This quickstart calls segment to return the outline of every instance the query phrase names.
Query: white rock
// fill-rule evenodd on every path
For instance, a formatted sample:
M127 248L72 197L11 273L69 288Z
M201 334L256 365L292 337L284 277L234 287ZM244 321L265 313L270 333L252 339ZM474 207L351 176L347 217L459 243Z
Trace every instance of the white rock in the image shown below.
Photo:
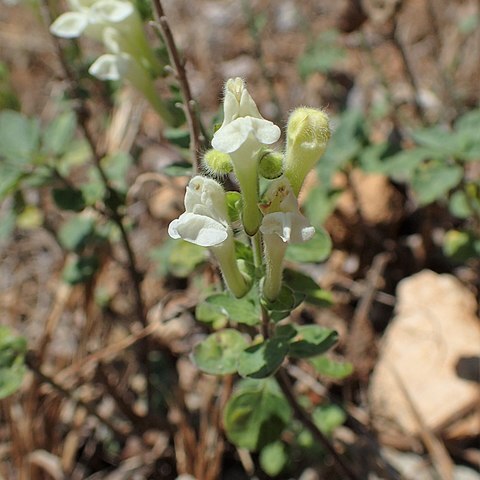
M408 434L419 433L419 427L405 394L405 390L427 427L434 429L446 424L456 414L478 402L480 392L478 383L458 377L456 366L461 358L480 358L480 322L476 315L477 303L474 295L453 276L425 270L402 281L398 287L397 313L384 336L379 359L371 381L369 395L373 417L378 428L385 430L387 425L392 423Z

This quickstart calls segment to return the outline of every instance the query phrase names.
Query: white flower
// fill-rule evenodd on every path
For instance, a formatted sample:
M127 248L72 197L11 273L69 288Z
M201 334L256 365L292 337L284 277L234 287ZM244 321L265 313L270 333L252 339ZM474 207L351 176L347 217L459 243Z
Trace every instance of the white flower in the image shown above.
M93 76L101 80L108 80L113 81L126 80L144 96L158 113L168 124L173 125L175 120L172 114L159 97L156 92L154 83L149 73L131 54L121 52L101 55L89 68L89 73Z
M227 153L232 153L238 150L249 138L259 144L268 145L275 143L279 138L281 133L279 127L272 122L264 119L260 114L256 105L245 86L245 82L240 78L227 80L225 87L224 110L224 119L222 124L215 134L212 141L212 146L217 150Z
M119 26L123 24L123 28L128 28L130 23L135 22L136 12L134 7L130 2L119 0L100 0L95 2L77 1L72 3L73 11L67 12L61 15L54 21L50 27L50 31L55 35L64 38L76 38L84 33L89 36L98 40L102 40L103 31L105 27L113 25Z
M293 243L301 243L309 240L314 236L315 230L300 212L297 199L288 180L283 177L272 182L264 197L264 201L260 208L265 212L260 229L264 239L264 250L266 273L263 285L263 294L270 302L276 299L281 290L284 258L288 244Z
M274 212L266 215L263 220L260 229L264 235L277 235L284 243L302 243L311 239L315 233L315 229L311 226L306 218L298 212Z
M264 197L263 204L259 205L265 214L263 218L260 230L264 235L277 235L284 243L302 243L312 238L315 232L314 227L310 226L309 222L300 212L297 199L288 180L283 177L272 182Z
M257 206L258 200L258 165L256 154L262 146L275 143L279 138L281 133L279 127L261 116L255 103L246 88L244 81L240 78L227 80L225 87L224 110L224 121L212 139L212 146L217 150L230 155L235 173L242 193L243 203L242 221L247 234L252 236L257 232L261 219L260 213Z
M243 297L251 287L251 280L244 274L240 270L236 259L234 237L229 223L225 192L220 184L211 179L200 176L197 176L191 179L187 188L184 202L186 210L179 218L171 222L168 229L169 235L176 240L180 238L197 245L210 248L217 260L227 286L236 297Z
M201 246L208 247L217 246L226 240L229 235L230 227L228 221L228 216L225 195L223 188L214 180L199 176L192 178L187 187L184 203L186 210L178 219L172 221L168 229L169 235L175 239L182 238L187 241Z
M116 81L126 77L132 68L133 60L128 54L103 54L89 67L89 73L93 76L101 80L105 80Z

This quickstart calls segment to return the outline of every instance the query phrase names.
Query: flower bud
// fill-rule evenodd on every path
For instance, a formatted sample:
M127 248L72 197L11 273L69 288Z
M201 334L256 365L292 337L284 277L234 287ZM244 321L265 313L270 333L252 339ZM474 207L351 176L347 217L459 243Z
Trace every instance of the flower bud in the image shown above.
M259 156L259 174L263 177L271 180L280 177L282 173L283 169L283 155L270 149L265 148L260 151Z
M203 163L207 171L211 174L217 176L221 176L229 174L233 171L233 167L230 155L227 154L214 149L209 149L204 155L203 159Z
M324 153L326 146L331 134L327 114L321 110L304 107L296 109L290 116L287 126L287 145L285 159L285 168L284 173L290 182L292 186L294 193L298 196L304 180L309 171L314 167Z

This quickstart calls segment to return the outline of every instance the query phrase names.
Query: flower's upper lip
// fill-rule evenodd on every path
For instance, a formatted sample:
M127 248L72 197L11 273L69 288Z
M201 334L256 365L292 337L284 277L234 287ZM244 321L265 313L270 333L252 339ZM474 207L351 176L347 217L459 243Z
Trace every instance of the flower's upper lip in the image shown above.
M276 142L279 138L281 133L279 127L262 117L254 101L245 87L245 84L241 78L227 80L225 87L224 112L224 119L222 124L218 131L216 132L212 141L212 145L215 149L225 153L232 153L238 150L249 138L253 139L256 143L268 145Z
M279 127L272 122L261 118L248 116L244 117L239 117L229 123L222 126L215 134L212 141L212 146L217 150L227 153L232 153L238 150L247 140L251 136L260 144L270 145L277 141L281 133Z

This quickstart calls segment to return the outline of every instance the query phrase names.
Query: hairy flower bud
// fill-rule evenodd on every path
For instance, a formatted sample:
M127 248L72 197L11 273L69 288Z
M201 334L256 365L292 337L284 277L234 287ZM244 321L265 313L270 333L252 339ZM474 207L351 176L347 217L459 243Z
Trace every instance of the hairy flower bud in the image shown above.
M214 149L210 149L204 154L203 159L203 163L207 171L211 174L217 176L221 176L229 174L233 171L233 167L231 159L229 155Z
M287 126L287 145L285 159L285 167L284 174L292 186L294 193L298 196L303 183L306 176L319 160L323 154L331 134L327 114L321 110L304 107L296 109L290 116Z

